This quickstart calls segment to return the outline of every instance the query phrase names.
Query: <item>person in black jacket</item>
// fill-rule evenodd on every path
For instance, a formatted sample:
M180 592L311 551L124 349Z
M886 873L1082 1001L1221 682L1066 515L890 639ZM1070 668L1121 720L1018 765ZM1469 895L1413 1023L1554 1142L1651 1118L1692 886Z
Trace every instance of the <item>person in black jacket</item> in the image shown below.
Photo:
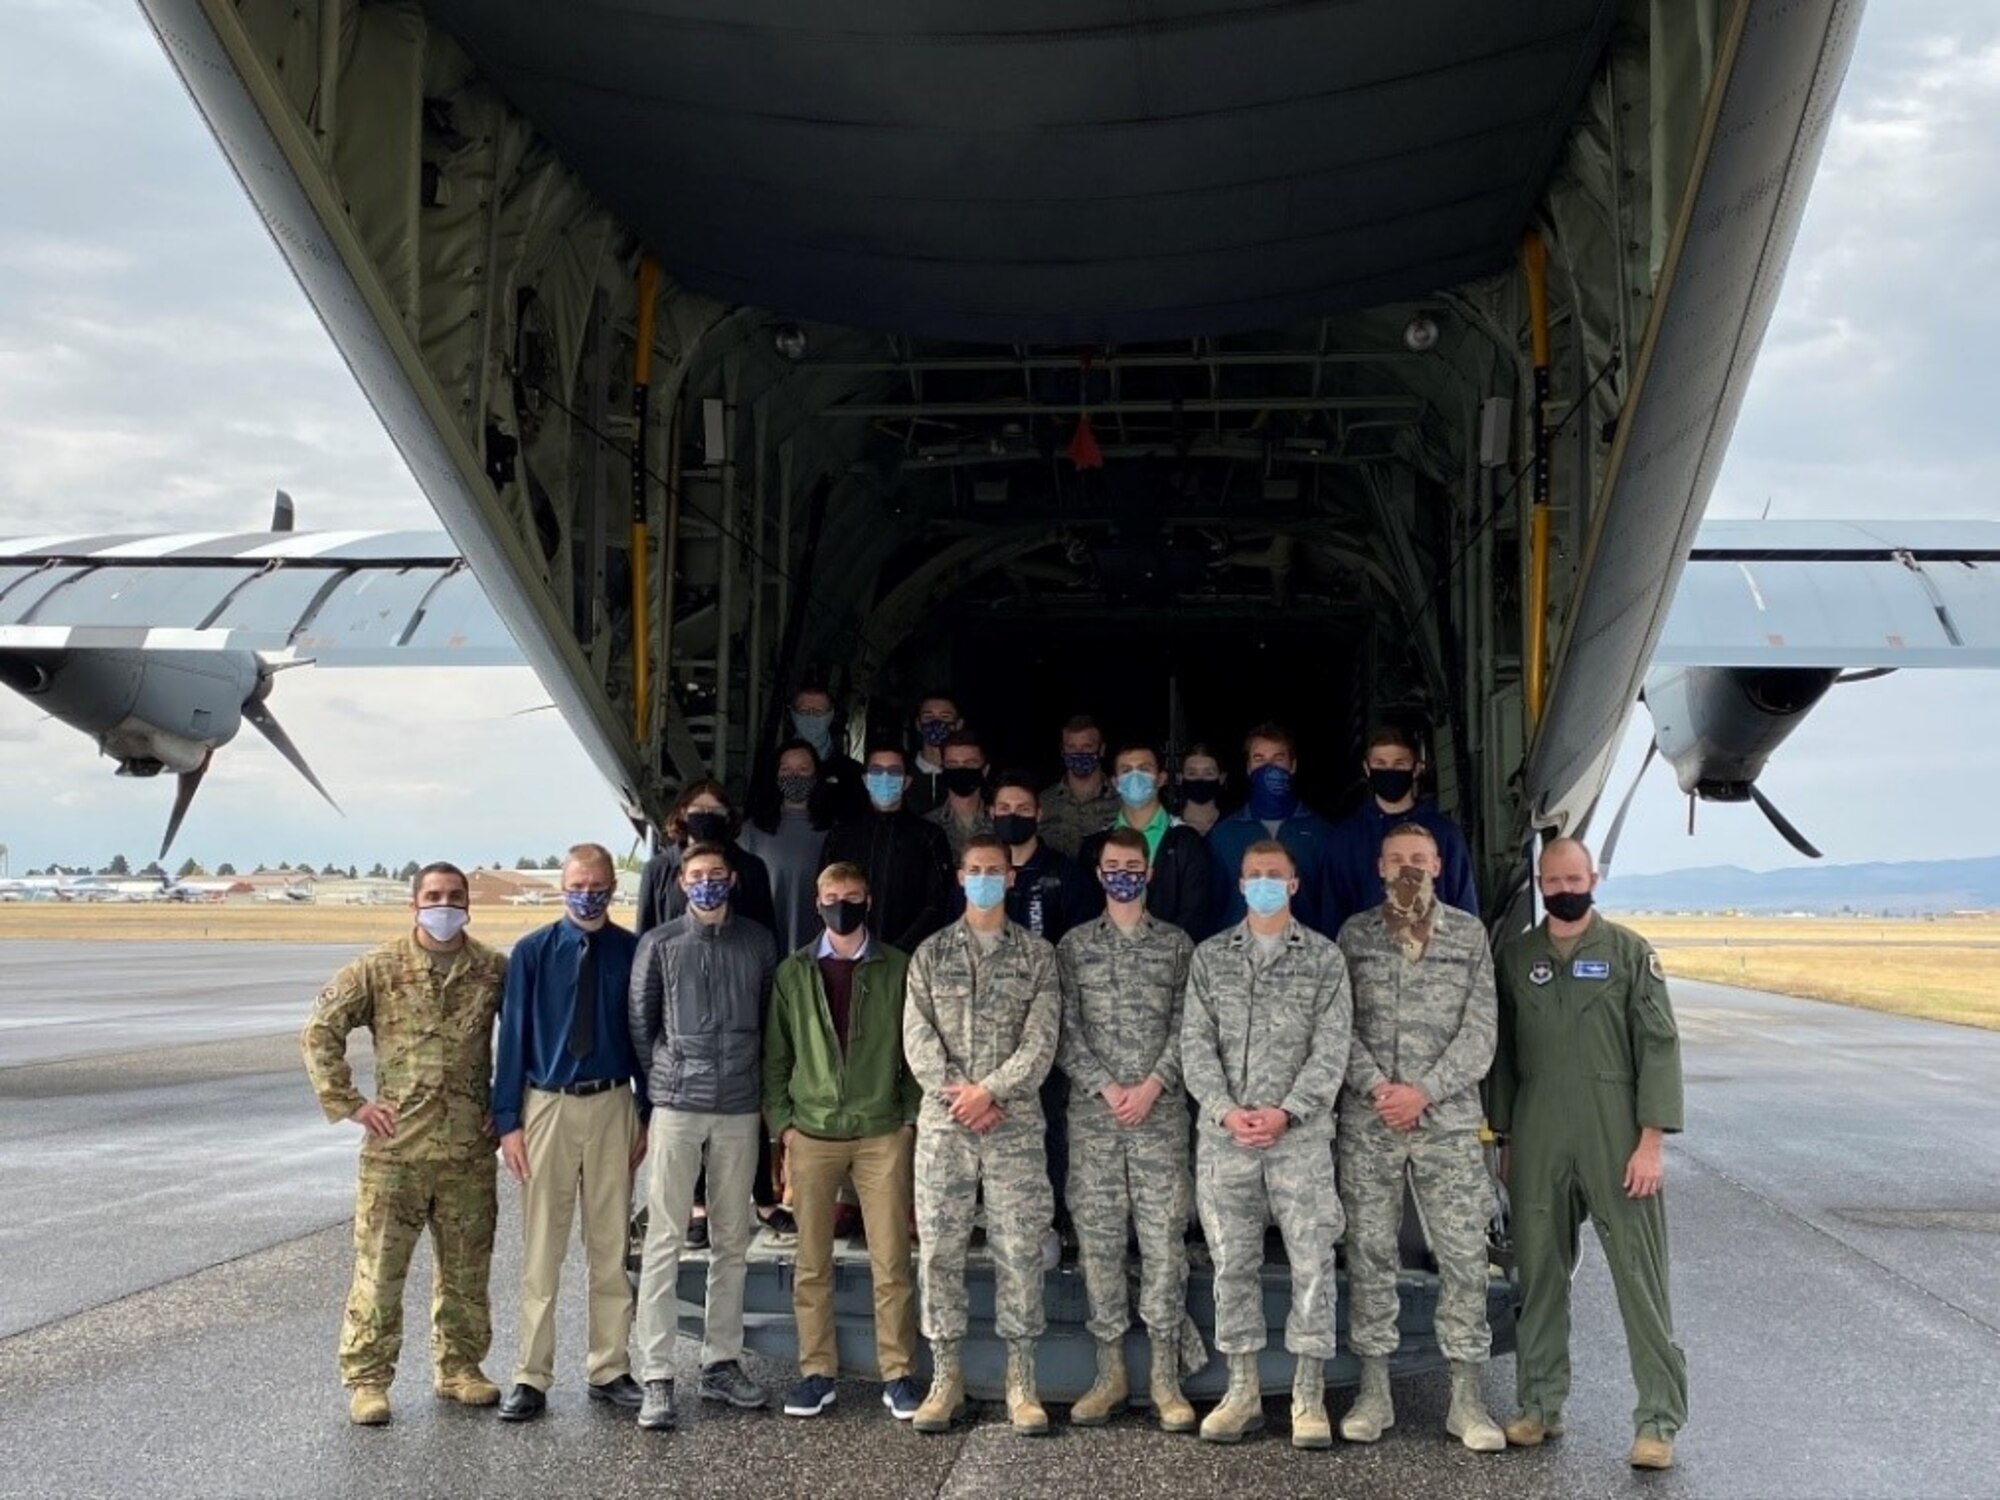
M794 734L812 749L818 761L818 789L829 821L864 810L867 804L862 785L863 767L847 752L845 733L830 688L819 678L809 677L801 682L791 700L790 717ZM754 820L758 811L753 795L750 811Z
M713 1215L699 1395L742 1408L762 1407L767 1395L741 1368L746 1253L755 1228L749 1202L761 1138L762 1031L777 956L771 931L734 911L734 880L722 846L697 842L685 850L679 881L687 911L644 936L633 959L627 1014L632 1048L645 1071L653 1109L649 1128L648 1223L636 1313L644 1398L637 1425L653 1430L674 1426L673 1379L678 1322L678 1265L697 1175L705 1167L711 1177Z
M731 905L737 913L775 932L777 925L768 869L760 858L736 842L740 824L727 790L717 781L706 779L688 783L671 809L662 830L665 841L648 862L643 873L636 930L642 936L656 926L686 913L687 900L679 875L685 849L697 842L721 846L736 880Z
M956 882L944 830L909 811L903 802L909 783L908 760L901 746L892 742L873 745L864 762L864 783L871 805L871 810L837 824L827 837L819 860L822 868L838 863L854 863L865 871L872 896L871 927L887 944L909 953L924 939L945 926L952 919L952 890Z
M1146 909L1153 917L1182 928L1197 944L1212 934L1213 895L1210 853L1202 835L1169 814L1159 799L1166 782L1163 759L1157 747L1145 742L1129 742L1117 751L1114 761L1114 782L1122 807L1113 825L1138 831L1147 841L1151 864L1146 893ZM1085 870L1096 870L1106 834L1099 833L1085 840L1076 862ZM1103 910L1103 891L1098 887L1092 915Z

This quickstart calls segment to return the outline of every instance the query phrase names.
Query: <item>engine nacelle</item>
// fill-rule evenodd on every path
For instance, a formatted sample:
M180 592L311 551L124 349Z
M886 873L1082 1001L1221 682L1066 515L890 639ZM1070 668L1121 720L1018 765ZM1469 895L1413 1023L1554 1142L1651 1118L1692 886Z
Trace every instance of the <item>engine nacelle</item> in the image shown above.
M195 771L213 749L232 740L241 726L244 705L260 691L260 663L251 652L158 652L107 650L0 653L0 679L53 717L93 737L103 753L119 762L120 774L144 776Z
M1772 754L1841 675L1833 668L1654 668L1645 679L1644 700L1655 725L1655 739L1661 753L1672 766L1682 791L1711 801L1736 802L1752 800L1751 789Z

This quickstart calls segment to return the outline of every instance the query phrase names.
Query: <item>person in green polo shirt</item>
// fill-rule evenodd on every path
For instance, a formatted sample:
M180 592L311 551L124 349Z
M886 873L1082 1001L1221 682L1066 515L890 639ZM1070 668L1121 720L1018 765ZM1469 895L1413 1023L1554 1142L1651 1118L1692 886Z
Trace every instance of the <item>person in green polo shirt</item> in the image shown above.
M1523 1304L1517 1333L1517 1381L1522 1413L1504 1429L1510 1444L1530 1447L1562 1434L1562 1406L1570 1388L1569 1301L1582 1223L1593 1222L1613 1276L1638 1395L1631 1465L1652 1470L1672 1466L1674 1438L1688 1413L1686 1358L1672 1336L1668 1275L1664 1137L1683 1128L1683 1091L1678 1035L1659 958L1643 938L1591 911L1598 876L1588 848L1573 838L1549 842L1539 858L1539 884L1548 918L1505 944L1497 957L1499 1039L1490 1083L1489 1122L1508 1142L1508 1179Z
M788 1188L799 1230L794 1269L794 1300L802 1379L784 1398L786 1415L812 1418L834 1402L838 1363L832 1297L832 1251L837 1191L850 1176L859 1201L871 1264L877 1350L884 1404L899 1421L912 1419L923 1398L913 1379L917 1329L910 1240L914 1134L921 1093L903 1057L902 1022L908 956L876 939L868 929L869 885L861 868L838 862L821 871L815 884L823 935L780 963L775 973L763 1053L763 1101L778 1176Z
M1150 868L1146 892L1146 912L1156 919L1181 928L1197 943L1211 934L1213 901L1209 849L1204 837L1170 814L1160 799L1166 783L1165 762L1156 744L1130 739L1115 752L1113 781L1121 806L1112 826L1131 829L1145 837ZM1085 839L1078 860L1085 870L1096 869L1108 830ZM1103 910L1101 889L1097 894L1096 911Z

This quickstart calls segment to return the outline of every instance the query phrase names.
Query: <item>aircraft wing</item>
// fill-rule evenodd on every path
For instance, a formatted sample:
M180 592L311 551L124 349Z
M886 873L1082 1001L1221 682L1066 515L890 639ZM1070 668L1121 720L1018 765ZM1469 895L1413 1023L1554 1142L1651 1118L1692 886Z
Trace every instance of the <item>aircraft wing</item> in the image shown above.
M2000 521L1709 521L1699 531L1653 659L1654 667L1943 668L2000 668Z
M442 532L271 532L169 536L41 537L0 541L0 650L91 650L249 651L333 667L521 664L521 652L457 550Z

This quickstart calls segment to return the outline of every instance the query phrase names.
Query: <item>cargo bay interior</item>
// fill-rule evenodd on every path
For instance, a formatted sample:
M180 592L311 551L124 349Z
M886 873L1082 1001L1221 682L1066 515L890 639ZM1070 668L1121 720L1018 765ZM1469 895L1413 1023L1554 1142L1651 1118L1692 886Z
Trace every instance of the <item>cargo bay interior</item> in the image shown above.
M1467 826L1495 904L1518 882L1531 812L1522 779L1543 707L1568 690L1561 655L1619 466L1636 372L1662 335L1656 311L1732 63L1759 45L1732 0L1571 0L1531 7L1171 5L944 5L885 20L865 5L570 7L464 0L144 0L163 39L393 439L594 759L637 813L656 815L693 774L742 781L802 672L822 668L857 715L902 713L913 691L949 682L1003 759L1048 764L1061 717L1089 708L1119 731L1230 742L1267 714L1298 729L1315 799L1339 803L1370 719L1404 719L1429 739L1436 792ZM1617 564L1656 588L1682 512ZM1625 666L1593 690L1597 721L1630 710Z

